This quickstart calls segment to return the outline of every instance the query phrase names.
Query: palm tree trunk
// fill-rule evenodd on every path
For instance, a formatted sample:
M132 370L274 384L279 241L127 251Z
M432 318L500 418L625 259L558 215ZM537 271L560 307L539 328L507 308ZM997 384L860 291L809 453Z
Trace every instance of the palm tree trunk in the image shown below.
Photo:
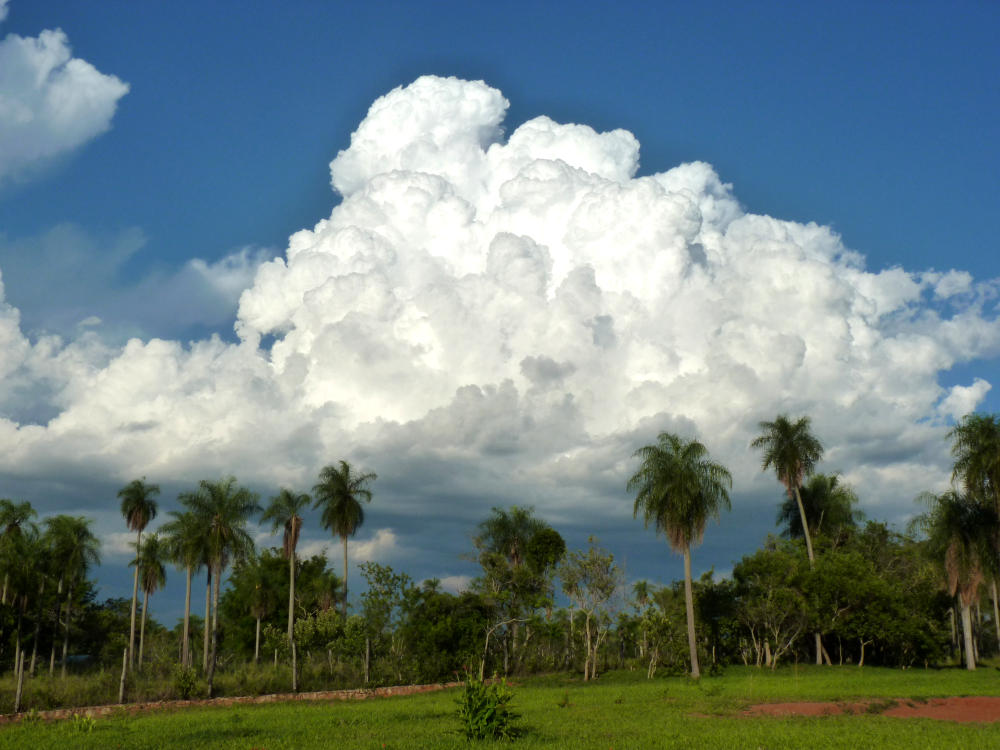
M138 657L138 667L141 669L143 663L144 641L144 633L147 615L149 591L144 591L144 595L140 633Z
M53 619L52 636L50 654L49 676L52 677L54 672L56 645L58 635L59 616L62 606L61 596L64 582L62 575L58 583L57 589L56 606Z
M203 625L203 672L207 673L209 660L209 642L210 636L211 608L212 573L211 566L207 566L207 582L205 604L205 611L206 613Z
M183 629L182 653L181 658L182 666L186 667L190 667L190 642L189 631L192 579L192 570L191 566L186 566L186 584L185 605Z
M70 585L66 602L66 616L61 665L61 678L65 679L67 671L67 663L69 635L71 616L71 604L73 591L73 587Z
M137 534L136 553L136 560L130 614L130 631L128 648L129 656L128 661L130 670L134 667L134 652L138 586L139 569L138 560L139 550L141 543L141 530Z
M814 568L815 560L814 552L809 528L800 493L799 486L794 486L794 496L799 510L808 557L810 565L810 569ZM823 662L822 654L823 648L820 632L814 633L815 663L822 666Z
M963 603L961 609L965 651L966 670L975 670L976 666L973 645L971 611L971 606Z
M41 580L38 597L37 613L33 637L32 653L30 665L28 672L29 676L33 677L36 668L38 648L38 643L40 636L41 623L43 616L43 598L45 582L44 575Z
M695 631L691 568L690 551L689 547L685 547L683 554L684 558L685 588L685 602L687 622L687 631L691 665L691 675L695 680L700 678Z
M256 634L254 654L254 665L257 665L259 661L260 644L261 626L261 618L259 615L256 619Z
M221 572L221 564L216 563L213 585L212 600L211 645L211 653L209 658L207 678L208 692L208 698L213 697L213 683L216 664L217 648L218 612L218 606Z
M294 632L294 604L295 582L295 552L293 548L289 557L290 571L289 569L290 582L288 624L288 636L290 643L293 638Z
M992 598L994 619L994 623L996 630L998 643L998 647L1000 647L1000 605L998 605L998 591L995 579L992 583Z
M347 613L348 578L348 550L347 535L342 536L343 548L343 568L344 572L343 581L343 586L344 596L342 606L342 613L346 619Z

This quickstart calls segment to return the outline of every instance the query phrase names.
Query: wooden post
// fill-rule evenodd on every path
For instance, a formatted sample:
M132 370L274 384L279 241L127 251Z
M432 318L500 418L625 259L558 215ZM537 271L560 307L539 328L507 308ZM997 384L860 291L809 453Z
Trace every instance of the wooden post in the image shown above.
M23 649L18 656L18 665L16 669L17 681L13 713L19 713L23 688L24 672L24 661L25 655Z
M124 704L125 700L126 678L128 663L128 657L129 651L127 647L123 652L123 663L120 681L119 694L118 700L120 704Z

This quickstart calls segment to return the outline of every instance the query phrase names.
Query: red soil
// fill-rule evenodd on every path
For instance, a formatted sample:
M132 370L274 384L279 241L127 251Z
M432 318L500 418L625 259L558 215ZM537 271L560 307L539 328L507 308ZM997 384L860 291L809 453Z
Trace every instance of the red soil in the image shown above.
M752 706L743 713L749 716L821 716L864 713L871 712L886 716L905 718L927 718L960 722L1000 722L1000 697L958 697L930 699L924 702L905 699L895 699L890 706L883 709L880 701L854 702L804 702L760 704Z

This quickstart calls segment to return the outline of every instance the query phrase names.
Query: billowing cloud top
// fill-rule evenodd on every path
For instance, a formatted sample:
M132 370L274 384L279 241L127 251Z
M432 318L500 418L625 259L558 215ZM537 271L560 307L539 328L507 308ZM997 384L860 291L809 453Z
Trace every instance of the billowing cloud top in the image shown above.
M909 506L914 493L946 480L945 421L974 408L990 386L983 380L948 390L938 386L938 374L960 361L995 356L1000 350L996 281L978 283L963 272L869 271L829 228L747 213L709 164L695 162L637 178L639 144L626 130L603 133L538 117L502 137L507 100L486 84L426 76L377 100L331 168L332 185L343 197L326 220L291 236L285 257L263 263L239 302L238 344L133 340L118 352L93 339L28 341L20 331L16 309L0 306L0 415L29 398L44 400L57 414L44 424L0 418L0 471L28 476L52 470L192 480L231 471L246 480L310 486L320 465L349 456L380 473L381 507L461 513L456 503L531 502L549 515L589 508L603 517L621 517L632 450L664 428L699 436L735 474L739 493L758 475L758 458L746 448L758 421L784 411L810 414L829 451L830 469L844 470L866 500Z
M38 37L28 39L11 33L0 42L0 183L27 167L72 150L108 129L119 99L128 92L129 86L113 76L102 74L88 62L72 56L66 35L60 30L43 30ZM0 23L6 17L8 9L6 0L0 2Z

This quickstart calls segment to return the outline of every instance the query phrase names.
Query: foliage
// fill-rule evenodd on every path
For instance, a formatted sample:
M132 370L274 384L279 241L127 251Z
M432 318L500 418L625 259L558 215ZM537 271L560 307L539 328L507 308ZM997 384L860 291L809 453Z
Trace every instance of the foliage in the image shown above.
M173 676L173 688L177 697L183 700L189 699L194 695L198 685L197 674L193 668L185 666L178 665L174 667Z
M513 724L519 716L511 710L509 705L513 698L513 691L503 678L496 679L491 683L483 682L470 673L466 677L464 688L458 699L458 715L463 733L467 739L476 740L490 739L501 740L512 740L519 734Z

